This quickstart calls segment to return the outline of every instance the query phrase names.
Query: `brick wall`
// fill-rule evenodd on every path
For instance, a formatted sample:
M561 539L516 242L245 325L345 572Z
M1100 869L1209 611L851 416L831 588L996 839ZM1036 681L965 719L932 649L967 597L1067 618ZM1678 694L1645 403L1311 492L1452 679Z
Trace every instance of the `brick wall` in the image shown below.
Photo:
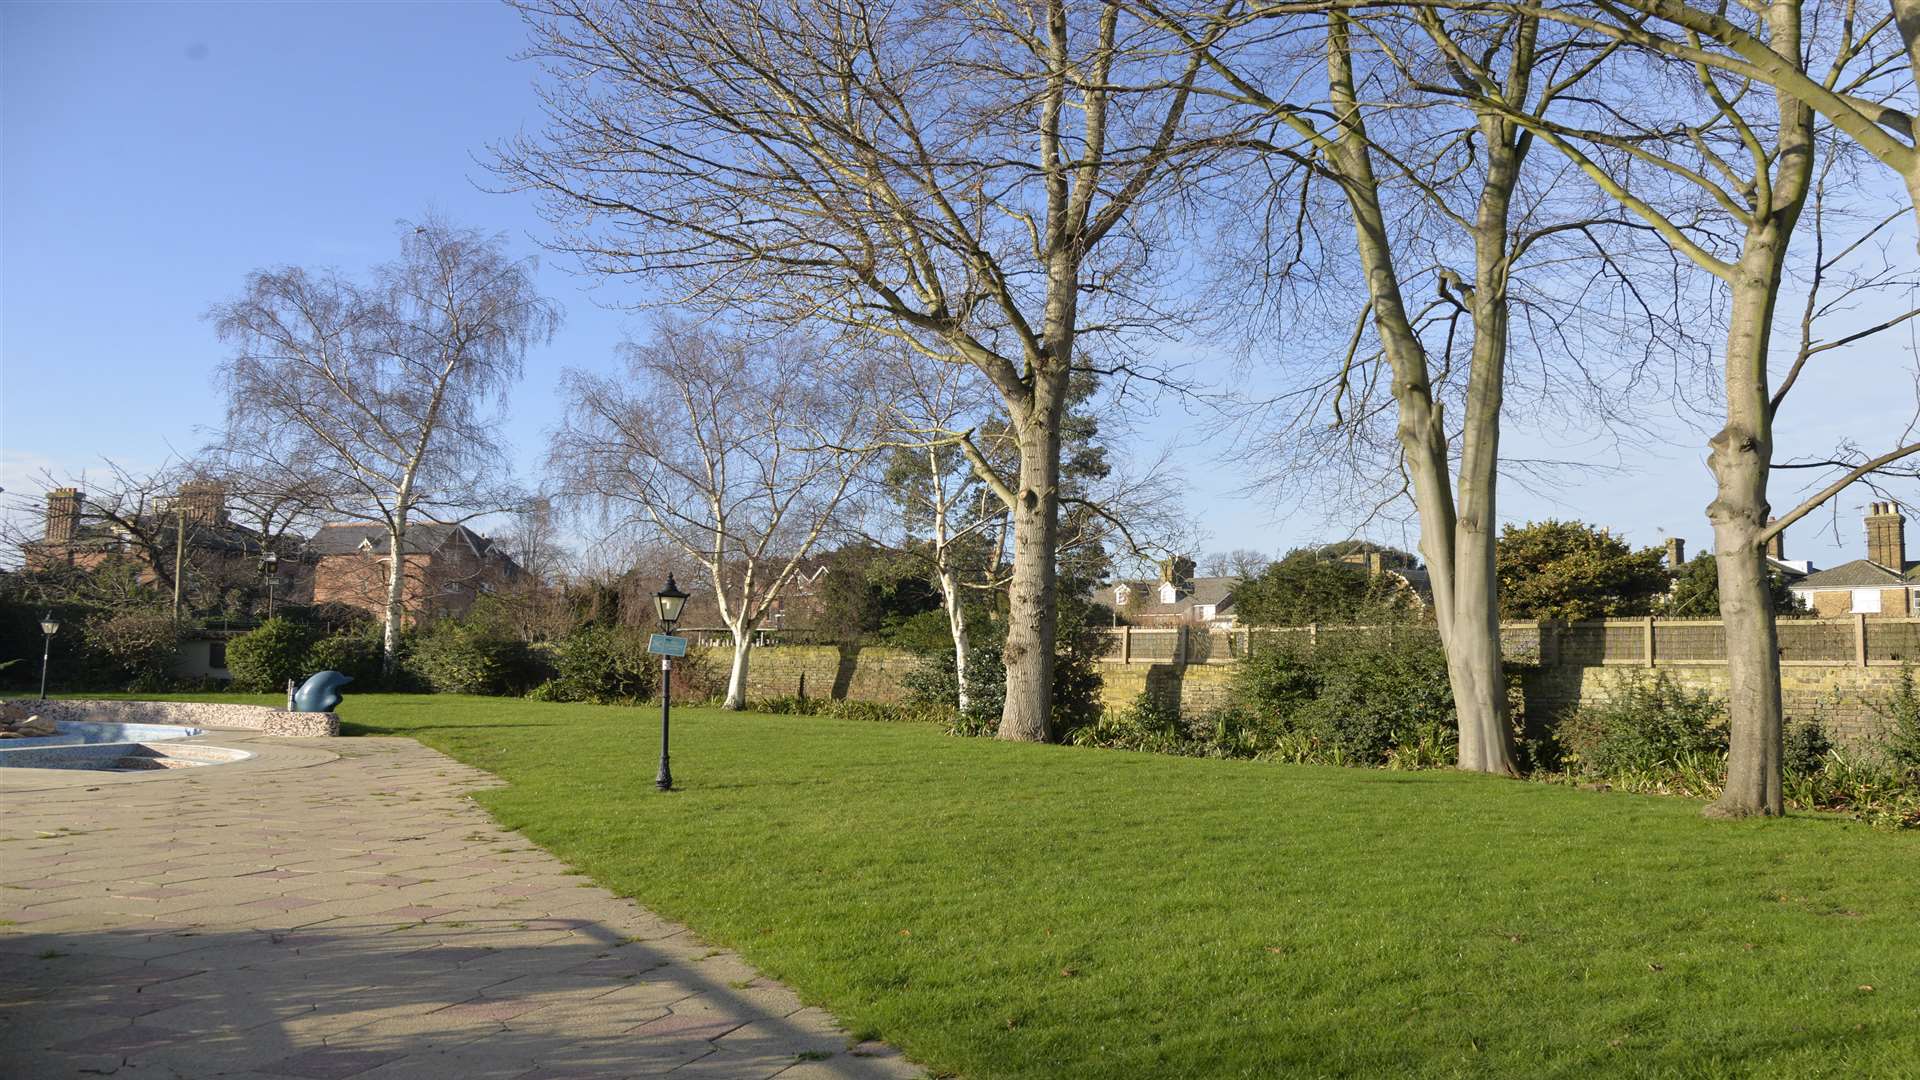
M831 646L775 645L755 648L749 657L748 699L787 697L829 698L894 703L907 700L902 678L921 663L919 655L904 650L874 647L844 649ZM733 659L730 646L696 646L692 651L723 684Z
M1586 701L1602 700L1632 674L1660 672L1685 687L1727 696L1724 632L1718 620L1642 619L1600 620L1575 624L1513 623L1502 626L1503 645L1510 660L1523 665L1524 707L1531 717L1549 723ZM1778 625L1785 713L1792 720L1816 720L1839 742L1877 738L1885 723L1873 707L1897 686L1905 662L1920 662L1920 619L1849 617L1841 619L1782 619ZM1264 640L1309 642L1352 631L1347 627L1317 627L1270 631L1115 629L1102 668L1105 704L1124 708L1145 691L1188 712L1203 712L1227 702L1235 662Z
M1686 687L1725 697L1728 687L1718 622L1621 619L1561 626L1528 623L1503 625L1503 641L1511 659L1523 664L1524 706L1531 716L1549 722L1583 702L1603 699L1625 677L1659 671ZM1794 620L1781 622L1783 692L1788 717L1817 720L1841 743L1877 737L1883 722L1871 706L1896 687L1905 660L1920 659L1920 621L1866 620ZM1184 654L1210 657L1189 662L1160 658L1180 651L1170 631L1134 629L1130 660L1119 660L1119 644L1099 665L1105 706L1127 708L1146 692L1189 713L1202 713L1228 703L1237 658L1247 645L1230 643L1234 633L1194 628ZM902 678L920 663L918 655L898 649L776 645L754 649L749 665L750 698L801 696L895 703L906 699ZM698 645L694 651L722 681L732 657L730 648ZM1655 662L1647 664L1646 648L1651 639ZM1338 634L1340 628L1320 628L1320 635Z

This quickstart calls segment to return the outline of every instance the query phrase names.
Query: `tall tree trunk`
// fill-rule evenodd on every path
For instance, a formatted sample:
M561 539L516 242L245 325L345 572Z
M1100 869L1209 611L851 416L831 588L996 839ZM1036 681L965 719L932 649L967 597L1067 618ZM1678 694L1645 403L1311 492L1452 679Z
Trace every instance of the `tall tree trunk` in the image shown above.
M728 710L741 710L747 708L747 684L749 668L749 658L752 645L752 631L743 625L731 628L734 644L727 692L722 707Z
M1392 391L1397 404L1397 437L1411 482L1420 531L1420 549L1428 567L1436 616L1460 724L1460 769L1516 774L1507 714L1494 586L1492 533L1505 322L1504 265L1509 175L1505 195L1480 207L1482 222L1492 217L1499 225L1490 238L1477 237L1477 259L1502 259L1498 299L1475 300L1488 310L1476 313L1476 365L1484 348L1494 368L1472 374L1462 485L1465 521L1456 516L1447 437L1441 407L1433 400L1426 352L1408 316L1355 90L1345 17L1329 18L1328 53L1330 93L1339 135L1328 154L1343 182L1356 229L1357 250L1367 279L1375 329L1393 372ZM1491 338L1478 330L1481 315L1499 328ZM1491 433L1494 441L1477 447Z
M998 738L1019 741L1047 741L1051 734L1051 710L1058 614L1056 588L1060 457L1060 424L1066 397L1066 363L1063 357L1034 371L1030 406L1014 411L1020 458L1019 486L1011 512L1014 534L1008 629L1003 655L1006 674L1006 694Z
M1725 355L1727 425L1710 440L1709 467L1716 479L1716 497L1706 510L1714 529L1717 573L1727 654L1730 751L1726 789L1708 813L1719 818L1782 814L1782 704L1777 638L1766 561L1757 539L1769 516L1767 493L1772 443L1767 358L1771 326L1790 226L1783 233L1777 225L1752 230L1731 282L1734 302Z
M1477 118L1487 155L1487 171L1476 209L1474 290L1469 304L1474 331L1463 431L1454 550L1455 567L1451 616L1443 639L1459 725L1458 767L1464 770L1518 776L1501 650L1495 557L1496 502L1501 415L1510 321L1508 286L1511 252L1510 205L1530 139L1500 115L1485 111ZM1518 31L1509 78L1508 96L1525 102L1537 23L1527 19Z
M407 523L405 509L398 509L390 520L389 531L390 563L388 573L382 660L383 673L390 677L398 670L402 626L406 617L405 604L405 590L406 576L404 550Z
M1727 279L1733 306L1723 361L1727 424L1709 442L1709 467L1716 479L1716 497L1706 512L1714 527L1718 583L1727 654L1729 750L1727 787L1706 813L1714 817L1777 816L1784 812L1782 785L1782 703L1779 656L1768 569L1758 538L1770 514L1767 493L1771 461L1773 409L1768 371L1769 348L1776 304L1791 241L1809 192L1815 152L1813 113L1806 105L1775 90L1778 121L1775 151L1760 168L1776 172L1757 188L1763 195L1752 213L1739 259ZM1802 43L1799 4L1783 0L1766 8L1770 48L1798 63Z
M967 678L968 659L971 647L965 612L959 593L957 577L950 568L943 566L937 571L950 629L956 672L957 693L956 708L961 712L966 711L970 699Z

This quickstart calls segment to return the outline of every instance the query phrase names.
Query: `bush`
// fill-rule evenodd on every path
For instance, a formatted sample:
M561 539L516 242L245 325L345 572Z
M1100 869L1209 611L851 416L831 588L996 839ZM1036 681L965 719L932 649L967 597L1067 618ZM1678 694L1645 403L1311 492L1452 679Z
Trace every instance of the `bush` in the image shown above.
M657 691L657 659L645 651L645 639L635 631L591 626L575 630L555 645L552 660L555 676L534 691L541 700L611 704L627 704L649 700Z
M338 671L354 679L353 687L356 692L369 692L382 689L400 689L393 683L404 682L404 675L389 680L384 673L384 645L379 628L376 624L370 631L348 632L321 638L313 642L306 655L304 666L306 675L328 670Z
M1819 772L1824 768L1834 745L1818 721L1808 720L1789 724L1784 731L1783 746L1783 770L1786 774L1805 776Z
M501 694L523 694L540 682L543 674L533 653L525 643L507 634L487 620L472 619L447 619L436 622L416 640L408 666L436 692L496 695Z
M130 610L103 616L89 622L84 631L87 646L103 663L102 676L114 686L136 692L148 692L166 689L172 685L179 644L177 625L169 613L155 610Z
M1889 765L1898 771L1920 779L1920 690L1916 686L1913 669L1910 665L1903 665L1896 688L1879 702L1869 702L1870 706L1885 722L1882 740L1882 751Z
M1723 766L1728 743L1722 704L1705 691L1688 691L1662 672L1651 679L1637 673L1615 680L1604 701L1582 706L1562 725L1560 736L1571 769L1593 777L1614 778L1681 767L1696 769L1717 758Z
M1405 624L1358 635L1323 635L1320 644L1290 643L1260 648L1237 667L1231 692L1235 715L1214 720L1222 747L1252 747L1257 754L1292 761L1344 765L1389 765L1399 768L1427 768L1451 764L1457 745L1457 720L1444 655L1434 631Z
M1080 726L1068 736L1073 745L1195 756L1210 756L1208 741L1188 730L1177 706L1150 690L1139 694L1128 708L1109 711L1094 722Z
M1051 719L1056 740L1072 741L1075 730L1101 717L1100 634L1086 623L1088 608L1083 604L1062 604L1057 631ZM991 736L997 732L1003 712L1006 692L1006 674L1004 665L1005 625L1001 620L976 619L970 625L970 646L966 674L968 697L967 709L952 713L951 732L966 736ZM954 658L950 647L931 653L901 680L915 703L953 710L959 697Z
M283 692L288 680L302 680L312 673L307 668L307 654L313 643L313 636L308 628L283 617L276 616L263 622L259 627L230 641L227 647L227 667L232 676L232 689L258 693Z
M1355 764L1386 764L1396 748L1426 746L1429 757L1434 747L1457 739L1457 721L1444 654L1435 633L1407 630L1325 643L1316 649L1313 659L1320 691L1294 714L1294 726L1315 735L1329 750Z

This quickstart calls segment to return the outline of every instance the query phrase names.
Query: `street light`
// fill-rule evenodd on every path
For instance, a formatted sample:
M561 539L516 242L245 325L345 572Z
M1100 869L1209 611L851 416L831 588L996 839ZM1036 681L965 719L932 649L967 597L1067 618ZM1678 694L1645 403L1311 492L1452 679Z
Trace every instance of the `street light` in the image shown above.
M669 764L669 733L671 656L663 652L661 656L661 692L662 700L660 754L659 770L656 779L656 788L663 792L671 790L672 780ZM663 633L671 635L680 617L688 595L679 589L670 573L666 587L655 594L658 619Z
M52 637L58 632L60 625L50 611L43 618L40 623L44 638L42 675L39 699L46 700L47 677L50 654L50 648Z
M260 566L267 579L268 594L267 613L267 618L271 619L273 615L273 590L278 562L278 554L270 550L261 557Z

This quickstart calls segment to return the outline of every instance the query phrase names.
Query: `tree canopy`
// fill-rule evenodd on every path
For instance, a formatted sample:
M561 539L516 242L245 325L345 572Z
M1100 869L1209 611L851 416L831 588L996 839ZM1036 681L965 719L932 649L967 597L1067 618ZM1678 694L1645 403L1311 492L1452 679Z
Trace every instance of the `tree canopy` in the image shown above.
M1495 552L1502 618L1516 620L1553 619L1570 621L1647 614L1667 591L1669 578L1661 563L1662 552L1656 548L1636 550L1606 530L1581 521L1550 520L1503 528Z
M1421 606L1407 581L1394 573L1371 574L1365 566L1322 555L1327 548L1298 548L1236 588L1233 609L1242 623L1257 626L1302 626L1314 623L1358 624L1404 618Z

